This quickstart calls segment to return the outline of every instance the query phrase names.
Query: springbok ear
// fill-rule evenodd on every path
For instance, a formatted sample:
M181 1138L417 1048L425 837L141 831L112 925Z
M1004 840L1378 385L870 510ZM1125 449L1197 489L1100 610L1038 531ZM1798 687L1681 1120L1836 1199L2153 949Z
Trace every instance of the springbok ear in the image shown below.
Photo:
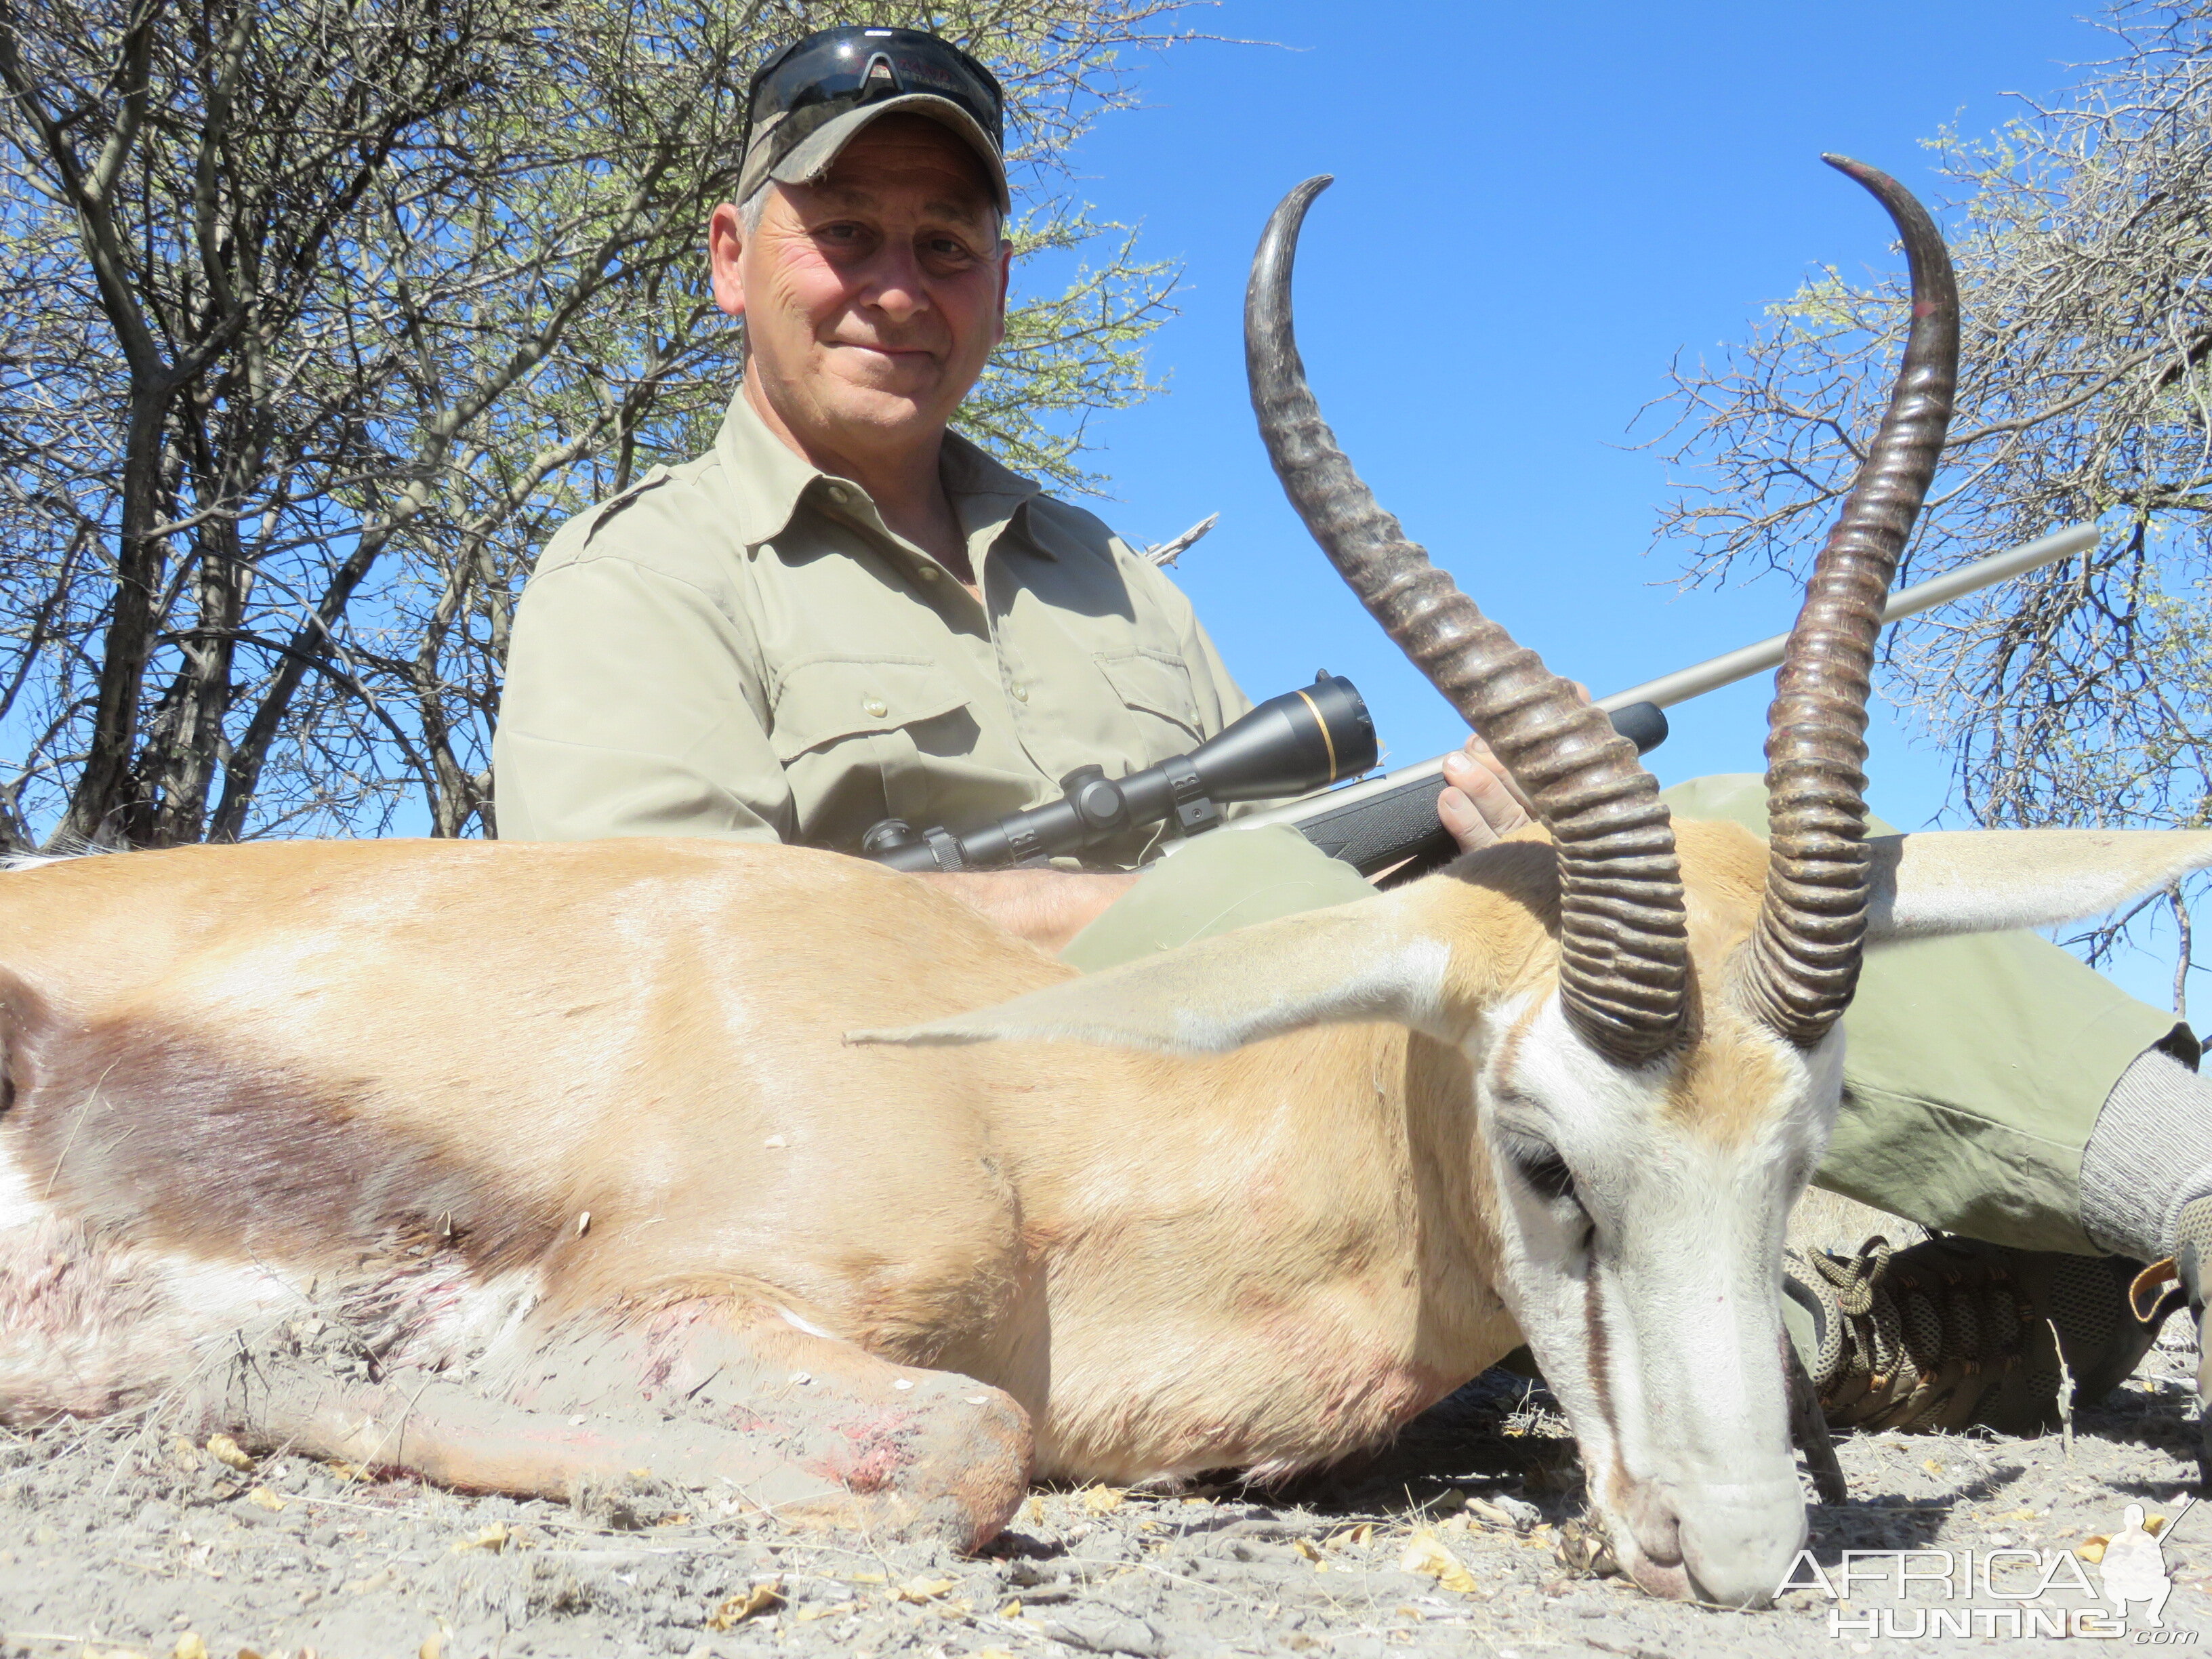
M1875 862L1867 939L1870 944L2045 926L2099 915L2212 864L2212 831L2033 830L1924 833L1869 838Z
M1016 1038L1075 1040L1182 1054L1218 1054L1291 1031L1323 1024L1391 1021L1446 1037L1443 1006L1450 949L1388 897L1267 921L1079 978L988 1008L917 1026L848 1032L848 1042L939 1046Z

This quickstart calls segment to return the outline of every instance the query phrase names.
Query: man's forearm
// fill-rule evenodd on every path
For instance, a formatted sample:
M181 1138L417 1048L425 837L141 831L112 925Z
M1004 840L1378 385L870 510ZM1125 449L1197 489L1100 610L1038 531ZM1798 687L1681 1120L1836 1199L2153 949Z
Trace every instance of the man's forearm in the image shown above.
M925 874L919 878L936 884L1001 927L1056 954L1139 879L1134 874L1093 874L1041 869Z

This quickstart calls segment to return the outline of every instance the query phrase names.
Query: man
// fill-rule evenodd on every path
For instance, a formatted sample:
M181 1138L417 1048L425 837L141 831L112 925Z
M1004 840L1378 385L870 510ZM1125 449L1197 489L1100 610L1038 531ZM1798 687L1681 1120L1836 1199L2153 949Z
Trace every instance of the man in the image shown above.
M501 833L517 839L666 834L779 839L852 851L878 818L972 824L1057 794L1057 778L1085 763L1120 773L1188 750L1249 707L1180 592L1091 515L1048 498L946 428L1001 335L1008 270L999 88L980 64L924 33L854 27L806 37L772 60L756 82L738 200L714 210L708 240L716 303L746 326L745 373L711 453L653 477L566 526L546 550L518 611L495 756ZM2058 1376L2045 1319L2068 1331L2064 1358L2087 1395L2131 1370L2150 1338L2120 1297L2131 1271L2089 1253L2180 1259L2193 1292L2197 1249L2211 1242L2212 1101L2195 1079L2189 1035L2042 941L2021 935L1909 946L1870 956L1850 1021L1847 1099L1822 1183L1980 1243L1939 1240L1897 1254L1799 1257L1791 1272L1793 1332L1839 1419L2024 1427L2050 1411ZM1087 970L1254 921L1361 896L1365 884L1286 829L1201 837L1143 876L1034 871L939 877L969 902ZM1526 822L1525 806L1479 741L1449 762L1439 813L1465 848L1485 846ZM1754 781L1716 779L1668 792L1684 816L1732 817L1764 833L1765 800ZM1133 867L1151 848L1136 835L1103 849L1103 862ZM1899 1329L1936 1328L1942 1353L1900 1350Z
M738 202L715 209L708 232L714 299L746 328L745 373L713 453L659 473L566 526L541 559L519 615L495 757L501 833L514 839L678 833L781 839L852 850L875 820L976 822L1036 802L1079 764L1134 769L1185 751L1249 708L1179 591L1090 514L1049 499L945 428L1001 337L1009 263L997 84L966 54L914 32L844 28L801 40L762 72ZM1057 949L1127 889L1128 878L1026 871L945 879L1008 927ZM1103 862L1135 865L1148 837L1103 848Z

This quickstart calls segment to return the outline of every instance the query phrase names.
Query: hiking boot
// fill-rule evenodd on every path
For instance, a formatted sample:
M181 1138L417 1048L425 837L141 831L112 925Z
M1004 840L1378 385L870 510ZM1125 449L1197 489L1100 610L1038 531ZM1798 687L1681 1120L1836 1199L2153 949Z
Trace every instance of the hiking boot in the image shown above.
M1900 1251L1876 1237L1850 1256L1791 1249L1785 1258L1785 1292L1813 1316L1816 1349L1808 1364L1824 1415L1833 1428L1956 1430L1978 1424L2012 1436L2038 1434L2059 1422L2062 1376L2072 1384L2068 1408L2097 1401L2131 1372L2155 1339L2158 1325L2180 1298L2162 1297L2146 1318L2131 1310L2130 1289L2140 1264L2119 1259L2018 1250L1954 1237L1939 1237ZM2212 1210L2208 1210L2204 1262L2212 1278Z

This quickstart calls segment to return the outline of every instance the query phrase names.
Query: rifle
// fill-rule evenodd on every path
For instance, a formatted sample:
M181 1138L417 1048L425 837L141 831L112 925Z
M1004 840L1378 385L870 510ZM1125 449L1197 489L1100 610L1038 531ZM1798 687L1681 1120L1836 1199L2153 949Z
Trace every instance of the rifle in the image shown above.
M1215 829L1223 822L1219 804L1273 799L1358 775L1377 763L1378 750L1371 718L1352 683L1322 672L1311 686L1269 698L1191 752L1113 780L1097 764L1079 768L1061 779L1062 799L1003 816L994 823L963 833L940 827L917 830L905 820L889 817L872 825L862 840L862 855L896 868L921 872L963 871L1032 863L1103 842L1132 828L1173 818L1185 836Z
M1369 875L1411 860L1403 875L1418 873L1455 855L1458 848L1437 816L1443 756L1370 780L1314 794L1230 821L1224 827L1241 830L1285 823L1298 830L1322 849ZM1615 725L1647 752L1667 736L1663 709L1778 665L1789 635L1778 635L1600 699L1595 706L1613 715ZM2081 525L2058 531L1893 593L1883 614L1883 626L2094 547L2099 535L2094 526Z
M1352 684L1323 672L1311 686L1268 699L1192 752L1115 781L1096 765L1080 768L1062 780L1063 798L965 833L886 818L871 828L862 842L863 856L908 871L960 871L1033 863L1101 842L1129 829L1173 818L1185 837L1218 828L1237 830L1286 823L1322 849L1369 876L1400 865L1393 878L1404 879L1454 857L1458 848L1437 816L1443 757L1367 781L1334 787L1373 768L1379 756L1371 718ZM1779 665L1788 636L1783 634L1601 699L1596 704L1644 755L1668 735L1664 708ZM1884 625L2094 546L2095 528L2080 525L1967 565L1894 594L1884 611ZM1319 791L1242 817L1224 820L1219 805L1279 799L1303 791Z

